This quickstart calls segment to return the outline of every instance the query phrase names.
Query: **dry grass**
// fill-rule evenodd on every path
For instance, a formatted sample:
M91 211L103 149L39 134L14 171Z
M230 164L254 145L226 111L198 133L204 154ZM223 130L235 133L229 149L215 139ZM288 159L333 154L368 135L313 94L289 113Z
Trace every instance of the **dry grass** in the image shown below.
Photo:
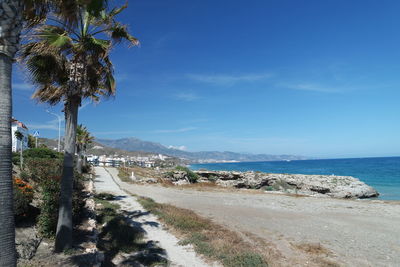
M118 168L119 172L119 177L125 182L132 182L129 177L130 177L131 173L134 172L134 175L138 178L154 178L158 179L162 178L162 173L152 168L144 168L136 166L132 167L122 167Z
M177 233L182 237L181 245L192 244L197 253L201 254L211 260L217 260L223 263L224 266L240 267L241 266L267 266L266 260L251 243L247 242L236 233L227 229L220 225L214 223L210 220L199 216L190 210L178 208L171 205L155 203L152 199L139 197L138 199L144 208L156 215L168 226L172 228Z
M333 255L333 253L319 243L302 243L293 245L296 248L307 253L309 256L310 254L310 259L319 266L326 267L336 267L340 266L339 264L328 258Z
M318 255L330 255L331 253L329 250L324 247L319 243L301 243L293 246L309 254Z

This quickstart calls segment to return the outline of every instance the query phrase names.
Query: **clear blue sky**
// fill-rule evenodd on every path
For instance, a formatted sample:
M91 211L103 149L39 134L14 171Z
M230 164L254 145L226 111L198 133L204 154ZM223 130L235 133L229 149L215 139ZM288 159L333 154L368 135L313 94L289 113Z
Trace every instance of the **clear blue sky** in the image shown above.
M184 146L188 151L223 150L242 152L281 154L285 153L319 157L355 157L400 155L400 1L300 0L254 0L250 1L214 0L135 0L130 0L128 10L118 18L129 25L131 32L141 40L141 46L130 48L121 45L113 51L113 59L118 85L117 97L95 105L85 102L80 112L79 122L84 124L99 138L135 137L177 147ZM31 131L38 129L43 137L57 137L55 117L44 112L47 107L30 99L31 87L16 65L14 91L14 116L28 125ZM61 105L50 109L61 114Z

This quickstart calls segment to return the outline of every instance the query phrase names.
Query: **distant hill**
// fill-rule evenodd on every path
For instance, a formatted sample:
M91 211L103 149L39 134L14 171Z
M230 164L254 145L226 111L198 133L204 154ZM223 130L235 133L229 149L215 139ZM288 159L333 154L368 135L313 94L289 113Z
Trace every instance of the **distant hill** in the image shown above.
M133 151L128 151L125 149L120 149L115 147L111 147L104 144L99 143L95 141L89 146L87 150L87 154L98 155L96 156L104 155L113 156L111 155L126 156L150 156L156 154L161 154L163 153L153 152L139 151L131 150ZM49 148L56 150L57 148L58 143L58 139L38 138L38 145L44 145ZM61 149L63 149L63 141L61 141Z
M269 161L292 160L297 160L308 159L302 156L288 155L253 154L231 152L227 151L222 152L216 151L211 151L191 152L170 148L167 147L159 143L145 141L132 137L131 138L113 139L96 139L97 142L106 146L131 151L141 151L162 154L186 159L197 162L244 161Z

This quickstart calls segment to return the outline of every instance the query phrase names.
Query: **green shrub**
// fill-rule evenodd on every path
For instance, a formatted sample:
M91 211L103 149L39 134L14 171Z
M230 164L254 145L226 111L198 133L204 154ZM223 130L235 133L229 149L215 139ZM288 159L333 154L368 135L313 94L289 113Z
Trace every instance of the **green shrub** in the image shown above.
M61 176L63 163L61 159L53 158L27 158L25 161L26 170L31 179L39 184L48 180L60 180Z
M83 175L76 172L75 172L74 176L73 189L72 202L72 206L73 218L74 222L78 222L80 218L80 216L84 208L85 201L84 188L85 190L84 181L85 179Z
M12 163L15 165L19 165L20 163L20 153L14 152L12 152Z
M52 159L61 159L63 158L63 154L47 148L41 147L39 148L33 148L25 150L23 153L24 158L33 158Z
M62 160L57 158L31 158L27 160L28 171L32 179L39 184L38 185L40 194L40 205L39 207L41 211L38 217L38 222L39 232L46 237L54 237L57 225L59 205L60 187L60 182L62 174ZM84 188L84 176L74 172L72 203L73 221L77 222L84 207L84 196L83 192Z
M214 175L210 175L212 176L207 177L208 181L212 182L216 182L218 179L218 177Z
M25 171L21 171L20 176L20 177L23 181L27 181L31 178L30 177L29 173Z
M56 230L58 215L59 200L60 190L60 184L59 180L55 179L48 179L43 181L42 181L40 185L41 189L41 202L39 207L41 211L38 220L38 225L39 231L43 237L54 237Z
M223 260L224 264L224 266L241 267L266 267L268 266L260 255L255 253L242 253L244 254L240 254L233 256L235 257L229 257Z
M188 178L190 183L196 183L199 178L199 176L188 168L186 167L181 166L177 166L176 168L175 166L175 170L179 171L183 171L186 172Z

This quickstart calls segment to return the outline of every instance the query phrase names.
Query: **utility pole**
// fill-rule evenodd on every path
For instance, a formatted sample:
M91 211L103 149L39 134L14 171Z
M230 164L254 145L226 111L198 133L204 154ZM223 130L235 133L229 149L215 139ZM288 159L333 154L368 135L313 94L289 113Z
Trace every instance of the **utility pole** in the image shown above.
M60 148L61 146L60 147L61 143L60 145L61 139L61 116L60 116L57 114L53 113L48 110L46 110L46 112L55 116L58 118L58 147L57 151L60 152Z

